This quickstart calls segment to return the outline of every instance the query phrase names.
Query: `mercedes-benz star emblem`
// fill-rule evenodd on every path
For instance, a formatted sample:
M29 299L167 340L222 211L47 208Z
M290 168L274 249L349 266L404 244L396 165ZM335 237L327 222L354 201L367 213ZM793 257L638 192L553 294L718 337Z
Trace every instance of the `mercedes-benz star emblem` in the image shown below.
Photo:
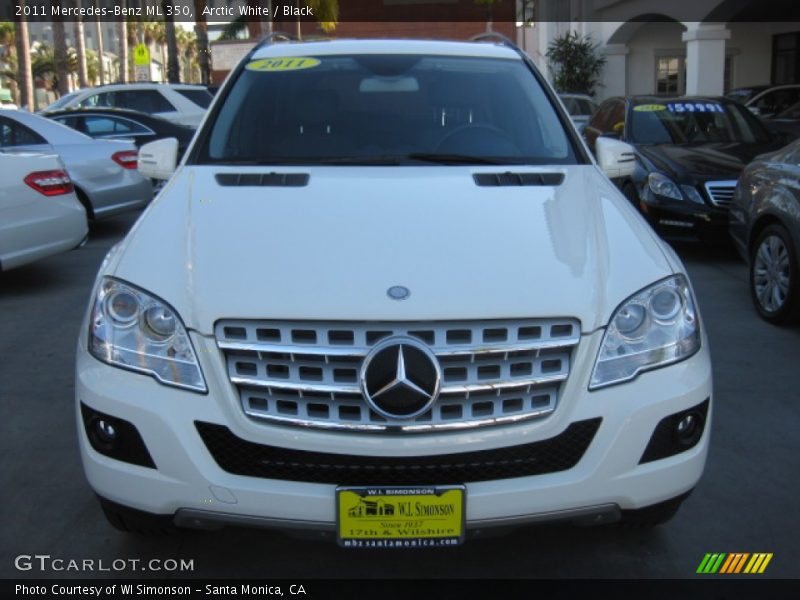
M407 299L410 295L410 290L404 286L396 285L391 287L387 289L387 294L391 299L400 301Z
M425 345L411 338L396 337L385 340L373 348L365 358L361 370L361 389L368 404L382 416L393 419L411 419L427 411L439 395L441 376L440 365L432 351Z

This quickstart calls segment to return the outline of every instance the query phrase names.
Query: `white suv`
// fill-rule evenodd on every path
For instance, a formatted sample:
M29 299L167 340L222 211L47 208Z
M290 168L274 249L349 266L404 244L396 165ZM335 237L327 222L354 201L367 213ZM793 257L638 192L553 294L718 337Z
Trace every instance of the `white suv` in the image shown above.
M129 109L157 116L175 123L195 128L199 126L213 97L205 86L184 84L130 83L128 84L112 84L78 90L64 96L45 108L43 112L47 112L60 109L107 107Z
M659 523L672 515L703 473L708 446L712 390L710 359L699 313L684 267L607 178L632 170L632 148L614 139L598 139L598 167L577 135L557 98L530 61L510 44L383 40L261 44L233 71L183 162L175 169L176 142L164 139L141 148L139 167L152 177L173 177L124 241L112 250L100 269L78 343L76 405L84 470L110 521L123 531L235 524L311 530L349 547L444 546L461 543L470 530L548 520Z

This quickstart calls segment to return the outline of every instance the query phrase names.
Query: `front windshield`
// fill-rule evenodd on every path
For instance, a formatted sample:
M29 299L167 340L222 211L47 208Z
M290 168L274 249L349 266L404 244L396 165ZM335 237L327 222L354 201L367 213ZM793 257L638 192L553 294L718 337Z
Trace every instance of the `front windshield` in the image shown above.
M764 143L770 141L770 136L766 129L745 109L734 103L713 101L696 101L684 99L640 103L632 108L630 141L643 144L695 144L737 142L744 143Z
M197 157L200 162L227 164L422 164L430 162L536 164L574 164L577 160L557 113L532 73L520 60L426 55L380 54L259 59L251 61L241 73L226 98Z

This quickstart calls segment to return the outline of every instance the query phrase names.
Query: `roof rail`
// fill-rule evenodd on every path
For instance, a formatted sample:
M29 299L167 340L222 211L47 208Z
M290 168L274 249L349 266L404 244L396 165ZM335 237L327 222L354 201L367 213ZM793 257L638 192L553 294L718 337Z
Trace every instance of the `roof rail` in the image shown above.
M501 42L505 45L515 50L520 51L519 47L510 39L506 36L500 33L496 32L485 32L474 36L469 39L469 41L473 41L496 40Z
M273 43L278 40L289 41L299 41L296 35L286 32L279 32L273 32L268 34L258 41L254 49L254 50Z

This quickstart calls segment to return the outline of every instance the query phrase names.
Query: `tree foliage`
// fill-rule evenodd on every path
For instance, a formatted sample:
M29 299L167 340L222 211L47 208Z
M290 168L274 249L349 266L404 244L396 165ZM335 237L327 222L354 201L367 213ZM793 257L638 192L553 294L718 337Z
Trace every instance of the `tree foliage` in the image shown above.
M590 36L580 36L575 30L555 38L550 44L546 53L547 60L554 77L554 85L557 91L563 93L578 93L594 95L595 87L599 82L599 76L606 61L605 57L597 55L597 49L598 45L593 43Z

